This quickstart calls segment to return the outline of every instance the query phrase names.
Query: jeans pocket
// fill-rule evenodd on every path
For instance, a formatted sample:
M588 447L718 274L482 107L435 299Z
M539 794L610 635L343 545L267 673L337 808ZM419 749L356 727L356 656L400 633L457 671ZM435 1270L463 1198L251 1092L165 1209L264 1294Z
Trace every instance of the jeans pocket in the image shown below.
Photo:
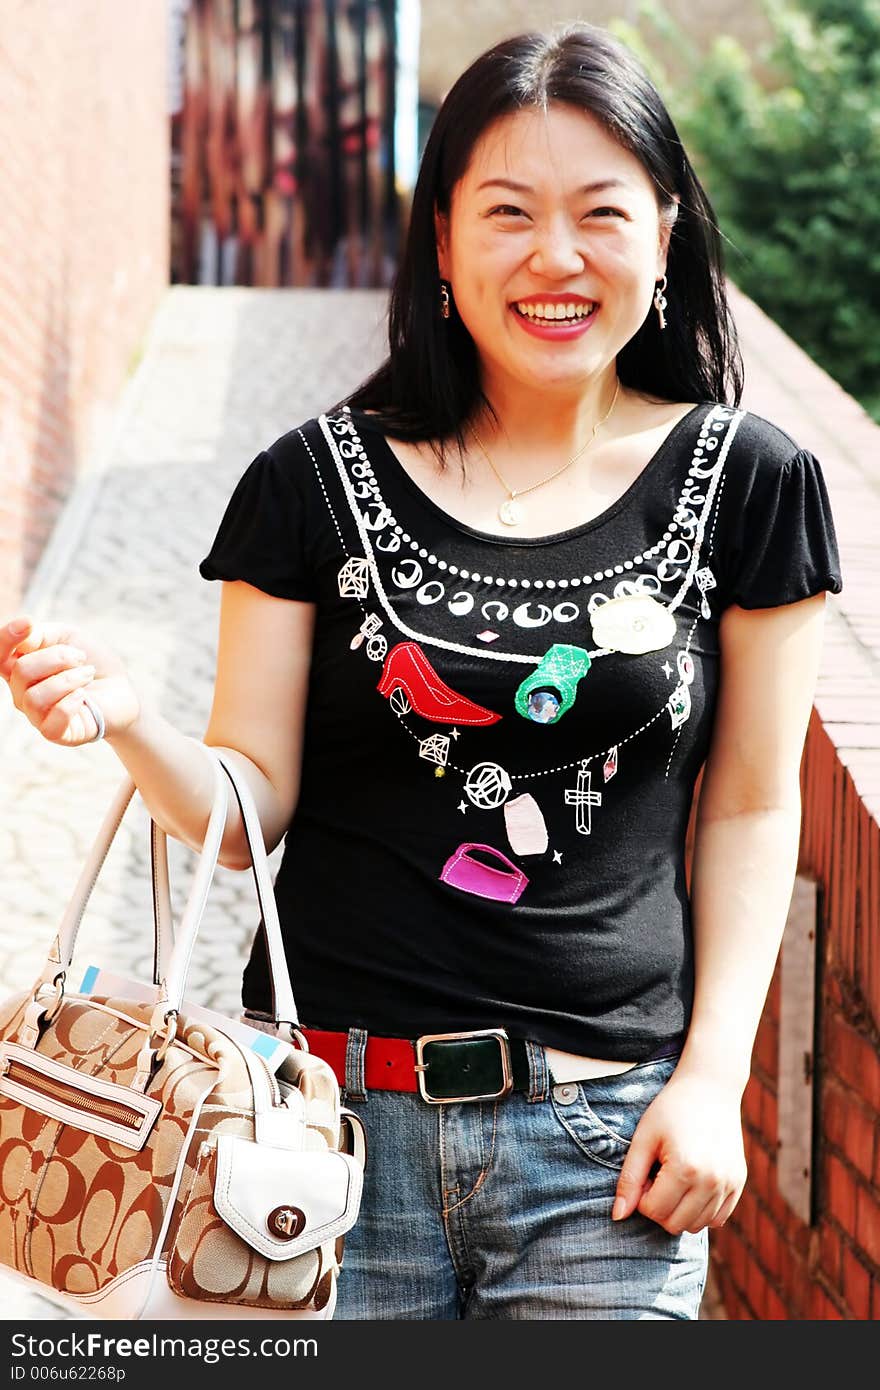
M622 1168L636 1128L646 1109L667 1083L677 1064L678 1056L638 1064L624 1072L554 1087L550 1091L551 1104L561 1126L584 1154L604 1166L616 1169Z

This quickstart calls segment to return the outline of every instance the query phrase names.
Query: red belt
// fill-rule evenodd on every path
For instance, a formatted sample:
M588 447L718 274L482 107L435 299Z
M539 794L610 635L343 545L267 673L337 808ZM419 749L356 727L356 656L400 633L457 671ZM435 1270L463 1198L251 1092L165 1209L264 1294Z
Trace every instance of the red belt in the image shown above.
M364 1060L364 1077L366 1090L378 1089L414 1092L418 1090L417 1075L415 1069L416 1056L413 1043L409 1039L381 1038L370 1035L367 1041ZM345 1084L348 1033L313 1029L300 1027L308 1043L309 1050L330 1064L341 1087Z
M496 1099L514 1090L528 1090L530 1071L528 1044L520 1039L509 1039L504 1029L486 1029L448 1034L426 1034L415 1040L367 1036L363 1064L365 1089L420 1093L427 1103ZM302 1032L312 1052L330 1064L341 1086L345 1086L348 1033L302 1028Z

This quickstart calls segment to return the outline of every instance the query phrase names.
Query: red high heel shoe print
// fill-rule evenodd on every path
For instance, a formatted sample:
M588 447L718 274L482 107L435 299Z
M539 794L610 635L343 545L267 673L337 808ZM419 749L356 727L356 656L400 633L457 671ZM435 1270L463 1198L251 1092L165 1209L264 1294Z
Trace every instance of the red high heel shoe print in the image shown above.
M413 709L423 717L436 722L458 724L491 725L503 717L480 706L451 690L436 673L419 645L411 641L397 644L388 652L377 688L383 696L390 697L398 688L403 691Z

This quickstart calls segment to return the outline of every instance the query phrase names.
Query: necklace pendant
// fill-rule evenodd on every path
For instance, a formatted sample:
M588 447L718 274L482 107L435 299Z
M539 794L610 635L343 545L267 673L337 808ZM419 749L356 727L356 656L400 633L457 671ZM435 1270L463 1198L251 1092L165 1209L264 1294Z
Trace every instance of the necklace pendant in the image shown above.
M502 502L498 511L498 515L501 522L505 525L511 527L517 526L521 523L523 516L523 511L521 506L517 503L513 497L509 497Z

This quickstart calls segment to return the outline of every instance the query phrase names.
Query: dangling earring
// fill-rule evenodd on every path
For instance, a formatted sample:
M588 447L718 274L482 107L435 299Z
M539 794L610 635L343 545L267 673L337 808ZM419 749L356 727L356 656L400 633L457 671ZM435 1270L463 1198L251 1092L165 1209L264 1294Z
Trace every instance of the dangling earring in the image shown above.
M440 284L441 310L441 314L444 319L450 318L450 299L446 282L441 279Z
M667 307L667 300L665 297L664 292L667 286L667 276L664 274L660 283L656 284L654 298L653 302L658 314L660 330L666 329L667 324L664 311Z

